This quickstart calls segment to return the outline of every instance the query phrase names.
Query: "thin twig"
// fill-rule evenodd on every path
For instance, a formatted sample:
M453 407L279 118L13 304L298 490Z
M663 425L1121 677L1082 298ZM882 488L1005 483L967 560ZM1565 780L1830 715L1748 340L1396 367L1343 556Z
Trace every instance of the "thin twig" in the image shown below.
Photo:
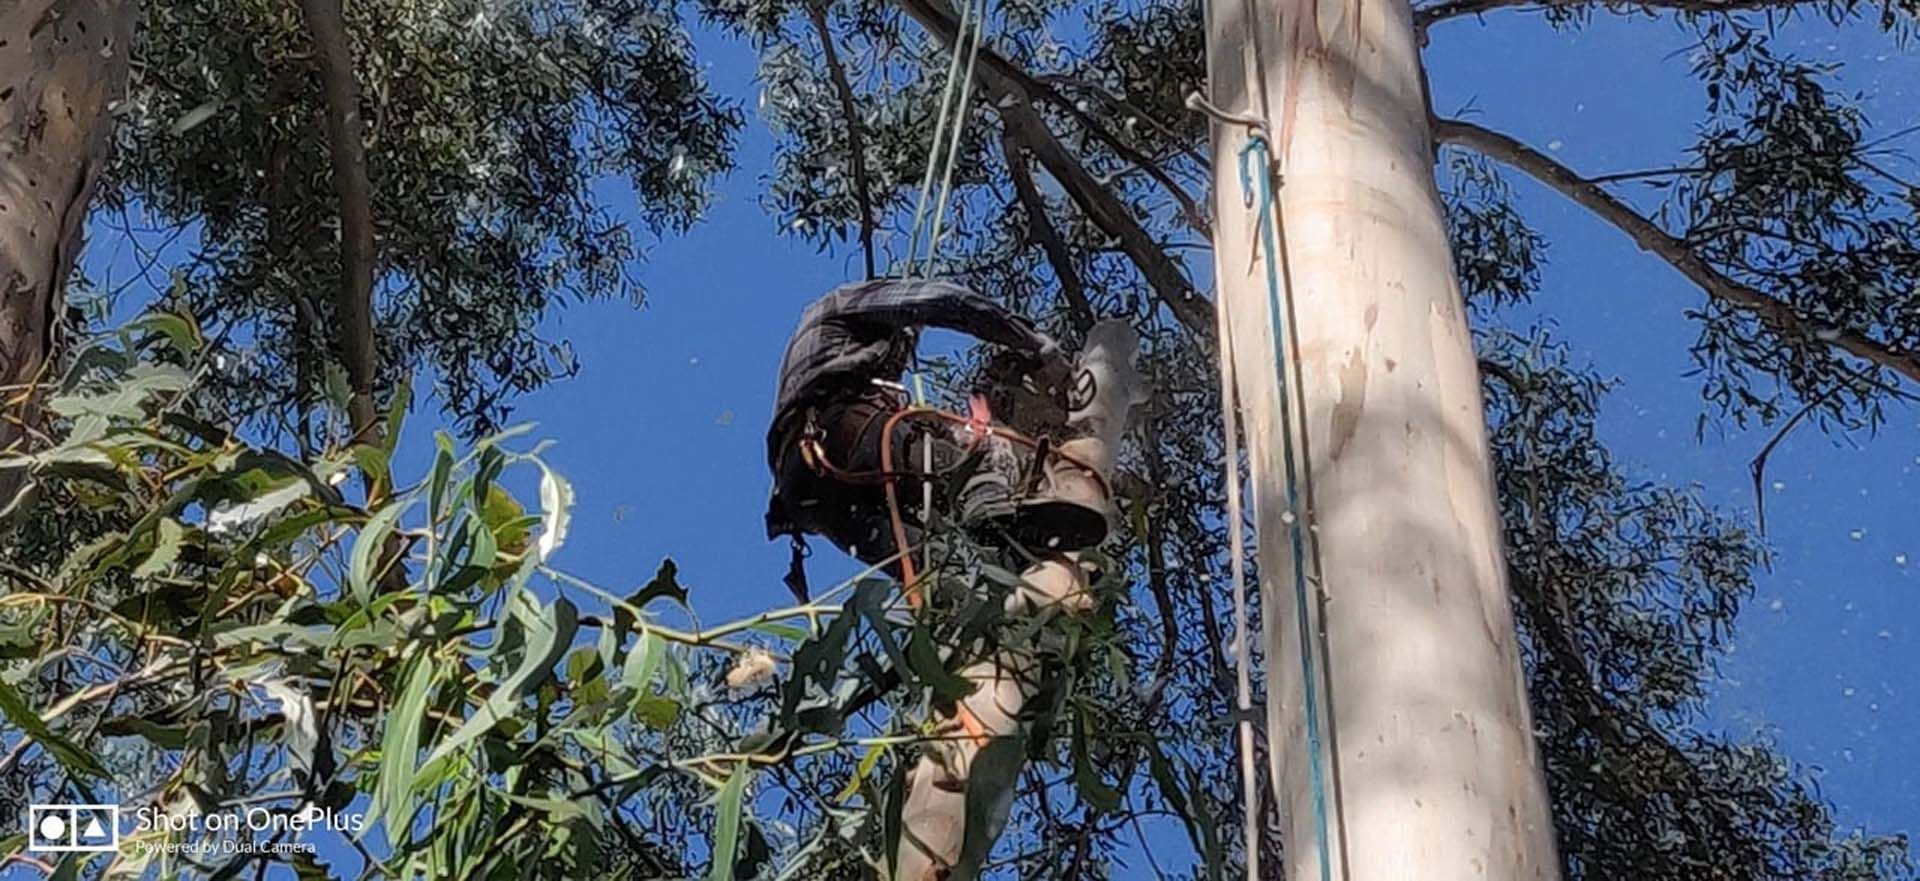
M1764 538L1767 533L1767 526L1763 486L1766 463L1775 449L1812 411L1829 400L1840 391L1857 383L1874 368L1868 367L1855 372L1810 400L1787 420L1750 462L1749 468L1752 479L1756 505L1756 517L1759 534Z
M1003 130L1000 141L1004 160L1009 170L1017 196L1028 217L1029 235L1039 244L1060 285L1075 327L1083 333L1092 327L1097 317L1079 276L1072 263L1071 254L1048 215L1046 203L1034 182L1027 158L1017 145L1011 134Z
M1661 258L1712 298L1732 308L1749 313L1784 337L1817 339L1847 353L1920 382L1920 357L1851 329L1829 325L1801 314L1791 305L1724 274L1686 244L1600 186L1535 149L1507 135L1464 121L1442 119L1434 122L1434 136L1437 141L1467 147L1524 172L1557 191L1628 235L1641 249Z
M825 62L838 97L848 130L849 158L855 193L861 214L860 238L863 252L866 278L876 278L876 262L873 238L875 226L864 148L864 126L846 70L838 54L825 12L827 0L806 3L809 18L822 45Z

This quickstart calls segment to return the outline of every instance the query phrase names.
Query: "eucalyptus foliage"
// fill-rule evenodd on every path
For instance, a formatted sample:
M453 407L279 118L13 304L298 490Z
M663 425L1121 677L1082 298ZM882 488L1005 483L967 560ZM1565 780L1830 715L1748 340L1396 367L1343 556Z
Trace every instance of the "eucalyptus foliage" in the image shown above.
M687 589L672 566L647 567L637 592L601 590L556 569L569 492L520 436L491 436L515 393L567 372L570 356L536 327L565 298L634 295L635 235L675 232L699 215L712 176L727 170L737 104L756 103L779 139L765 199L770 224L822 249L858 248L870 214L878 269L900 268L950 55L923 21L955 13L937 0L707 0L690 7L625 0L347 4L366 110L380 246L379 346L397 415L415 367L477 443L443 442L427 475L387 475L390 446L340 446L306 420L331 412L326 304L337 266L317 79L291 4L149 4L111 182L118 205L144 207L191 231L195 257L174 264L156 297L200 319L154 316L71 356L71 376L49 402L64 441L7 467L33 469L37 495L16 512L0 582L0 706L13 733L0 796L86 796L108 775L150 798L213 805L262 793L369 809L382 821L362 843L377 873L862 878L891 850L899 769L968 653L1013 643L1046 656L1050 683L993 877L1087 879L1144 875L1123 852L1147 822L1175 823L1194 853L1156 857L1170 877L1232 878L1241 863L1218 430L1196 414L1219 406L1207 342L1179 312L1208 261L1206 125L1183 102L1203 80L1200 8L1185 0L1118 4L1012 0L992 4L984 67L1015 87L966 105L954 205L935 263L1073 339L1098 315L1132 319L1154 390L1122 464L1123 528L1100 618L1011 630L996 611L1005 580L962 545L939 614L910 625L879 581L854 581L807 605L699 630L668 626ZM1614 463L1594 425L1608 383L1529 322L1549 247L1513 201L1509 175L1554 170L1547 155L1469 137L1437 151L1456 265L1477 326L1518 623L1567 877L1899 879L1914 874L1903 837L1841 832L1809 777L1777 748L1704 728L1698 711L1764 552L1746 523ZM1910 37L1911 2L1713 3L1540 3L1553 27L1576 30L1598 14L1660 12L1695 36L1701 119L1685 164L1581 180L1586 202L1698 285L1699 423L1779 424L1804 410L1825 431L1873 427L1912 388L1896 358L1868 363L1835 347L1864 339L1897 356L1920 350L1918 192L1881 162L1890 145L1825 69L1777 46L1765 15L1800 15ZM677 17L690 10L751 41L762 61L759 98L710 94ZM1459 18L1525 3L1449 0L1415 9L1429 40L1473 39ZM623 229L594 196L600 174L626 179L644 228ZM350 470L401 488L354 501ZM507 487L533 484L541 504L524 507ZM293 434L301 453L246 438ZM1047 165L1048 140L1070 161Z
M62 444L0 463L29 473L39 493L88 510L98 527L50 568L5 564L0 602L0 712L9 724L6 814L78 792L181 818L252 807L292 813L316 806L363 819L346 835L361 864L321 866L307 853L288 858L300 871L372 877L567 878L615 870L627 877L806 878L871 875L896 851L903 758L936 734L923 728L932 702L951 703L974 687L950 671L982 656L1020 650L1050 685L1031 737L1000 748L1060 759L1095 804L1118 799L1093 770L1123 732L1093 731L1075 669L1125 670L1111 619L1012 621L1003 614L1018 579L966 541L934 551L929 608L912 616L888 580L869 575L827 590L814 602L716 625L669 627L690 594L670 559L634 590L605 590L559 569L574 493L516 428L461 448L439 433L430 470L414 482L387 471L405 407L401 391L387 442L325 449L308 461L251 444L203 419L194 387L211 354L201 329L179 315L156 313L85 346L48 408L62 420ZM164 856L155 847L200 833L162 828L125 836L119 854L71 860L90 877L236 877L264 856ZM755 811L755 794L798 783L783 813ZM355 471L381 490L359 502L342 491ZM539 504L525 507L508 487L532 482ZM0 839L0 853L18 853L26 836Z
M344 5L364 110L378 254L375 323L385 388L416 369L430 369L438 399L475 435L497 429L515 395L572 372L575 360L563 341L543 338L538 325L559 305L583 298L641 298L636 268L645 236L683 231L709 203L713 177L728 170L739 111L709 88L674 5L656 0L603 0L558 5L468 0L428 4L378 0ZM297 3L223 0L210 3L147 3L134 50L134 82L120 118L120 141L108 181L112 198L189 233L192 258L167 268L178 282L157 292L200 317L233 365L214 385L234 413L260 416L266 428L297 431L300 411L321 406L333 340L332 292L337 285L339 233L317 66ZM603 191L608 177L625 181L630 211L612 212Z
M1694 310L1702 433L1717 424L1779 425L1803 410L1829 432L1877 426L1888 404L1910 396L1919 342L1920 190L1884 162L1902 132L1874 133L1831 67L1793 57L1768 25L1793 15L1908 38L1917 19L1912 4L1519 3L1501 0L1416 3L1415 20L1428 40L1475 40L1469 17L1510 7L1543 7L1553 28L1575 31L1597 15L1652 13L1698 38L1689 58L1701 92L1701 123L1685 163L1587 180L1540 151L1438 128L1436 157L1456 263L1481 348L1515 599L1566 871L1570 878L1892 878L1912 875L1904 837L1841 831L1806 773L1770 744L1735 740L1701 725L1702 699L1763 555L1750 526L1706 506L1693 490L1648 484L1612 461L1594 427L1606 369L1568 363L1550 336L1514 315L1552 313L1534 300L1549 245L1515 204L1508 175L1564 173L1580 190L1565 192L1703 287L1706 305ZM1016 86L969 105L953 220L937 266L1038 315L1069 338L1093 316L1127 315L1143 331L1155 389L1120 484L1127 497L1131 600L1119 612L1134 680L1114 679L1098 712L1114 727L1163 731L1156 748L1194 768L1203 799L1120 775L1107 781L1129 796L1119 817L1061 798L1043 774L1026 781L1012 827L1008 876L1035 878L1132 877L1151 868L1204 877L1240 860L1232 708L1218 428L1190 416L1219 406L1206 339L1177 316L1178 298L1125 243L1129 222L1153 239L1157 256L1190 279L1204 278L1207 228L1202 203L1218 172L1208 161L1206 121L1185 108L1186 95L1204 84L1201 7L1187 0L1116 5L1044 0L993 3L981 66ZM711 0L711 13L761 45L765 114L782 137L765 203L785 232L824 247L854 248L864 202L880 217L879 264L902 269L913 191L932 136L947 50L938 21L955 22L959 3L859 0L829 4L826 34L798 5L760 0ZM1192 864L1122 865L1120 852L1138 832L1117 818L1165 808L1183 816L1199 855ZM1104 215L1068 169L1047 166L1028 109L1124 216ZM855 104L837 103L822 40L833 41ZM1862 340L1882 359L1869 364L1844 349ZM856 191L852 163L863 162L868 191ZM1265 847L1279 850L1270 816Z

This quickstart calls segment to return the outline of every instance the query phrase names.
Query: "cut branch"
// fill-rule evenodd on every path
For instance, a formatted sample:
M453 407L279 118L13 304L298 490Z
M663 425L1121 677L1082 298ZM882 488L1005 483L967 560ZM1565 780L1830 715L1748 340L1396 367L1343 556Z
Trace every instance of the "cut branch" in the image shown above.
M1676 237L1597 184L1511 136L1458 120L1435 119L1433 133L1437 142L1466 147L1517 169L1552 188L1628 235L1640 248L1661 258L1710 296L1728 306L1754 315L1782 336L1819 340L1852 355L1920 383L1920 357L1854 330L1828 325L1798 313L1793 306L1722 273Z
M1034 182L1028 160L1011 135L1003 130L1001 140L1002 153L1009 170L1017 196L1028 218L1030 235L1041 247L1061 286L1063 296L1068 303L1074 326L1083 333L1092 327L1096 315L1077 272L1074 268L1069 250L1048 216L1046 203Z
M1053 134L1033 104L1034 93L1051 90L993 52L982 47L976 72L983 90L996 109L1007 133L1026 148L1096 226L1115 239L1174 317L1198 339L1210 343L1215 332L1212 305L1196 293L1192 284L1124 204L1079 163ZM901 9L934 34L951 49L956 43L959 22L941 0L896 0Z
M372 293L375 262L374 230L358 88L340 0L300 0L317 55L327 107L326 118L334 188L340 204L342 274L336 300L337 342L351 392L349 419L357 442L377 442L381 437L373 397L376 361L372 314Z
M825 2L807 4L808 15L823 49L824 59L847 125L849 159L853 184L861 215L860 238L863 252L865 273L868 280L877 277L873 238L875 225L865 158L863 123L851 84L834 42L825 11Z

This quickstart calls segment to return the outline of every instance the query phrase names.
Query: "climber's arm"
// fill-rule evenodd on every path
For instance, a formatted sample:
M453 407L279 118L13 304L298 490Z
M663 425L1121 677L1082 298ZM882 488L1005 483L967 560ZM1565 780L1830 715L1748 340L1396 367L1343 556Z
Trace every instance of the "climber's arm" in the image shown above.
M1060 346L1026 319L1011 312L991 300L964 287L947 282L931 280L883 279L850 286L835 293L828 307L828 318L875 324L894 329L928 326L959 331L1037 358L1057 357Z

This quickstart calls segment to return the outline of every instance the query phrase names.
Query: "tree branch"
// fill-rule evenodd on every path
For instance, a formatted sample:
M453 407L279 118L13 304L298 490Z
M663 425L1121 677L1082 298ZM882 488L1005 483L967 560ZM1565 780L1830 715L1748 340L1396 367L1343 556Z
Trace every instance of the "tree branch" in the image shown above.
M1433 23L1453 18L1483 14L1505 8L1528 6L1548 7L1571 7L1587 5L1694 13L1726 13L1778 9L1814 4L1813 0L1630 0L1525 0L1445 0L1439 3L1414 10L1415 28L1422 32Z
M1031 101L1034 93L1048 89L998 55L982 47L976 72L983 90L996 109L1008 134L1026 147L1096 226L1115 238L1173 316L1198 339L1210 344L1214 333L1213 305L1198 295L1181 269L1161 250L1126 205L1094 178L1067 150L1046 125ZM956 44L958 22L940 0L896 0L900 8L934 34L951 49Z
M1526 618L1536 627L1537 644L1553 658L1542 661L1542 666L1557 670L1571 680L1563 686L1574 692L1567 706L1594 733L1622 752L1631 753L1643 746L1663 755L1697 792L1713 791L1693 758L1641 714L1615 706L1587 666L1583 648L1572 632L1544 606L1547 591L1564 594L1559 584L1536 584L1515 567L1509 567L1509 580ZM1701 822L1718 827L1730 842L1739 838L1723 811L1707 811ZM1637 737L1627 730L1629 725L1638 731Z
M848 127L849 158L854 187L861 214L861 229L860 238L863 251L865 273L868 280L877 277L873 239L875 226L865 158L863 125L854 94L844 66L839 57L825 13L826 4L832 0L806 4L809 18L823 49L824 58Z
M1063 296L1067 300L1075 327L1083 333L1091 328L1097 317L1071 260L1071 254L1047 215L1046 203L1034 182L1028 160L1010 134L1003 130L1000 140L1003 156L1008 167L1016 193L1028 217L1030 236L1039 243L1061 286Z
M1211 224L1208 215L1191 195L1160 166L1159 162L1127 143L1108 128L1046 82L1028 77L1040 91L1030 93L1061 109L1115 153L1121 160L1134 166L1158 183L1180 206L1187 223L1196 231L1211 237Z
M1061 74L1044 74L1034 77L1037 82L1050 87L1061 86L1085 91L1118 110L1136 116L1176 144L1183 138L1172 127L1156 118L1121 95L1096 82ZM1210 169L1210 160L1196 147L1189 146L1177 149L1194 163L1199 169ZM1066 97L1056 92L1049 96L1050 101L1064 102ZM1077 112L1079 108L1077 103L1063 104L1064 107Z
M1791 304L1774 298L1719 271L1675 237L1594 182L1510 136L1458 120L1439 119L1434 122L1435 141L1469 148L1528 174L1627 234L1641 249L1658 256L1717 301L1752 314L1782 336L1817 339L1854 356L1920 383L1920 356L1853 330L1827 325L1798 313Z
M359 104L360 94L344 24L341 0L300 0L319 63L327 108L326 117L334 188L340 203L342 275L336 301L339 347L352 395L348 411L356 442L379 441L380 434L373 397L376 361L372 309L375 250L371 197Z
M1211 237L1211 219L1198 202L1153 159L1126 142L1054 86L1059 77L1034 77L1010 61L983 47L979 56L1020 87L1028 96L1041 100L1058 108L1115 153L1117 157L1141 170L1158 183L1179 204L1187 222L1196 231ZM1097 96L1171 134L1165 126L1095 84L1071 82L1094 91ZM1203 169L1209 165L1196 151L1189 151Z

